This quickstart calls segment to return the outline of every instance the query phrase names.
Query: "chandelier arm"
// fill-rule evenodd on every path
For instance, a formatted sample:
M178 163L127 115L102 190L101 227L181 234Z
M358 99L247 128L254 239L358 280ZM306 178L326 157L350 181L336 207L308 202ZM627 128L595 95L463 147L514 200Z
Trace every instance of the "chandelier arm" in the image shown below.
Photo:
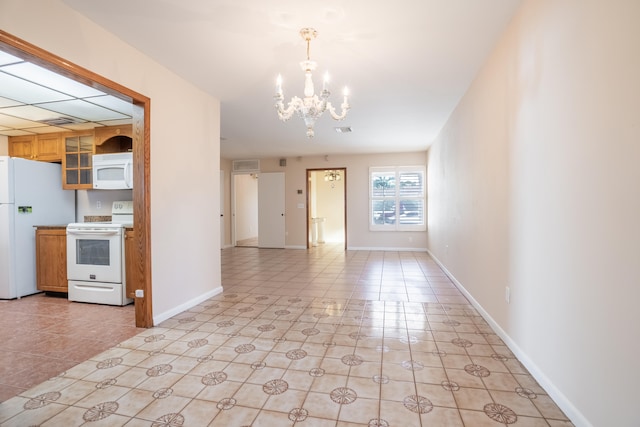
M276 109L280 120L285 121L291 118L298 109L302 102L299 97L293 97L286 107L285 106L281 95L276 97L276 102L274 106Z
M336 113L335 107L332 106L330 102L326 102L326 108L329 112L331 116L334 120L341 120L345 118L350 108L349 104L347 102L343 102L340 107L342 110L340 114Z

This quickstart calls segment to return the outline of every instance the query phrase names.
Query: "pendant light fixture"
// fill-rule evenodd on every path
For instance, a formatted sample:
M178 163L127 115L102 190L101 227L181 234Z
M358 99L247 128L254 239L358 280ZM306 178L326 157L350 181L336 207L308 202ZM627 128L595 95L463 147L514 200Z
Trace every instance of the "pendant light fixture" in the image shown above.
M336 120L341 120L345 118L350 107L348 100L348 90L345 86L343 93L343 101L340 107L343 110L338 114L335 109L328 100L330 93L328 85L329 81L329 75L325 74L323 82L322 90L319 97L315 92L312 76L312 72L317 68L317 62L310 60L310 41L317 37L317 31L312 28L304 28L300 30L300 36L307 42L307 59L299 63L305 74L304 97L300 98L296 96L293 96L285 108L282 86L282 76L278 76L276 84L275 106L280 120L286 121L292 117L294 113L303 119L307 128L306 134L308 138L314 138L314 125L316 121L325 111L329 111L332 118Z

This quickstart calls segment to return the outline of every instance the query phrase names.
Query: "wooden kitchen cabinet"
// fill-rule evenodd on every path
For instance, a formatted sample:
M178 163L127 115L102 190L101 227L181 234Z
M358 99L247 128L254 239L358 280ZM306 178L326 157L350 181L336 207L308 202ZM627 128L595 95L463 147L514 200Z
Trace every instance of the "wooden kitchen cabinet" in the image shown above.
M51 134L33 135L25 136L9 137L8 146L9 156L14 157L19 157L32 160L51 162L58 162L62 161L62 133L53 133Z
M37 289L43 291L68 293L67 272L67 265L66 228L62 227L57 228L43 227L36 228L36 267Z
M124 245L125 255L125 268L126 294L127 298L135 298L135 289L141 289L142 284L141 277L138 267L137 269L135 251L136 251L135 232L132 228L127 228L125 231L125 241Z
M132 125L123 125L121 126L113 126L99 127L94 129L95 135L95 154L101 154L127 152L132 150Z
M63 189L93 189L92 178L92 157L95 150L93 132L85 134L69 135L64 138L64 155L62 158L62 171L63 175L62 180Z
M8 142L8 153L10 157L18 157L28 159L33 159L35 151L35 136L29 135L30 136L25 136L9 137Z
M51 162L60 162L62 159L62 134L57 133L53 134L36 135L36 154L35 160Z

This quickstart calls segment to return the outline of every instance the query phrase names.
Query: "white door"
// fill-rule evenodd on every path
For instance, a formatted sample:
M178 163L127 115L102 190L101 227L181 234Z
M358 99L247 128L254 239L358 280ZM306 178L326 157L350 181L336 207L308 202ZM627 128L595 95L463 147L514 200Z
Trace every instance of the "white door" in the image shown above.
M219 209L220 213L219 220L220 218L220 247L222 250L225 246L225 232L224 209L224 171L220 169L220 205Z
M282 171L274 173L260 173L258 179L258 246L262 248L285 248L285 175Z
M18 297L15 280L15 246L14 223L14 205L10 204L0 203L0 299L9 299Z

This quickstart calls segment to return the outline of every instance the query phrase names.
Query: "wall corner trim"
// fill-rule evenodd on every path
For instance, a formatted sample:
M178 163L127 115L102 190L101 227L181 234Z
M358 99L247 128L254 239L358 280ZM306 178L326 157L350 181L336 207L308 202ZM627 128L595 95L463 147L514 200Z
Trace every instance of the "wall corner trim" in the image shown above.
M576 427L594 427L582 413L573 404L552 382L544 373L515 342L494 320L465 288L447 269L433 253L427 249L426 251L452 281L454 284L488 323L491 327L518 359L527 369Z

